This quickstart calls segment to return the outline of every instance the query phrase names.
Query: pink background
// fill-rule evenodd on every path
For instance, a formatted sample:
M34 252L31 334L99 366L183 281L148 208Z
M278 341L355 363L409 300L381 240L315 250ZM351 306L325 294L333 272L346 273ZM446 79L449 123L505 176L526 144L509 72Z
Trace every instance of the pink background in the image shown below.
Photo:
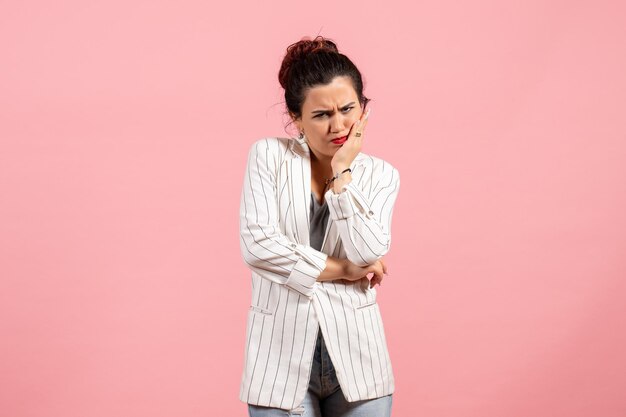
M334 39L362 70L373 109L363 151L390 161L401 171L402 185L394 216L392 251L386 256L389 273L378 293L396 377L394 416L515 416L626 416L626 133L626 8L621 1L331 2L223 2L219 7L205 1L70 1L13 1L0 4L0 409L3 416L151 417L244 416L247 408L237 398L243 362L250 275L239 253L238 209L247 149L256 138L288 135L277 71L286 46L302 37L320 34Z

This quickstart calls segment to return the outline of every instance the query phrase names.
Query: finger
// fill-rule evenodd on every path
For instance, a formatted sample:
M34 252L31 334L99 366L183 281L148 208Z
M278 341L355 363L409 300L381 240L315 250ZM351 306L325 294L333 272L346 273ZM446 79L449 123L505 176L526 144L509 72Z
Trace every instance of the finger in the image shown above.
M368 119L371 112L371 108L369 108L364 112L363 112L360 118L361 122L367 122Z
M374 277L370 282L370 288L373 288L377 283L380 286L382 282L382 278L380 277Z
M359 117L359 119L353 123L353 126L356 127L362 127L364 123L366 123L367 120L369 115L370 110L368 109L364 111L363 111Z
M363 134L368 123L371 110L371 108L368 108L361 116L359 125L358 126L357 131Z
M359 138L356 136L357 132L360 132L362 120L360 119L356 121L355 122L351 127L351 129L348 135L348 140L356 138Z
M363 137L364 131L368 121L370 110L370 109L362 113L357 123L356 121L352 126L351 131L349 134L350 138L360 139Z
M382 281L383 277L380 273L374 272L374 276L373 277L370 281L370 288L373 288L378 282L379 286Z
M387 269L386 264L382 261L382 257L380 260L380 261L382 265L383 269L383 273L386 274L387 274Z

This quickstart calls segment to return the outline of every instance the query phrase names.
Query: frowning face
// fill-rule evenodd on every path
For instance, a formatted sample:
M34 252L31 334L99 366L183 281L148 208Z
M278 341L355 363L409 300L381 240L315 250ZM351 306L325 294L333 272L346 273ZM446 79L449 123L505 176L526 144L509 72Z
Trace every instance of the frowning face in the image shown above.
M343 76L337 76L329 84L316 86L308 90L302 109L302 116L295 121L299 131L303 130L309 147L318 158L331 158L341 146L341 142L333 142L333 139L347 136L352 126L361 116L363 111L356 92L349 77Z

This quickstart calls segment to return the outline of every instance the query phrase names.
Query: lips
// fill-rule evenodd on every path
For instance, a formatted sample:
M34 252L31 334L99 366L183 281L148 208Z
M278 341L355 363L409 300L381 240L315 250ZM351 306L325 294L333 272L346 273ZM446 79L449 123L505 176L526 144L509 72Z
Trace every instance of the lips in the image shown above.
M336 144L340 144L344 143L347 139L347 135L339 138L337 138L332 140L332 142Z

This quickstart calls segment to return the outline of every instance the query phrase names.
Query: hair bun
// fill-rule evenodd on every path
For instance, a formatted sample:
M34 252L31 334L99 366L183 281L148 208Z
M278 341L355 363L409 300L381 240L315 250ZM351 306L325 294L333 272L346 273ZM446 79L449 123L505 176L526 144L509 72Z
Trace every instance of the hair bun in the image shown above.
M305 59L309 54L321 51L333 52L337 53L339 52L336 44L331 40L318 35L313 39L306 37L302 38L301 40L288 46L278 76L281 87L286 88L289 75L289 71L294 63Z

